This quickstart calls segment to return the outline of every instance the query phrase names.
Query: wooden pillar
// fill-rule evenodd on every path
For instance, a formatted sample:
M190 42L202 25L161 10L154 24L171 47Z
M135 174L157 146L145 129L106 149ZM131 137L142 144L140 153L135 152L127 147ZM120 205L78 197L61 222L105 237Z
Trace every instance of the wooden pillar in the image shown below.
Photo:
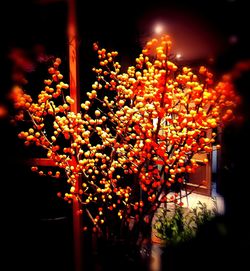
M75 112L75 113L79 112L80 108L80 94L79 87L78 60L78 36L77 32L76 15L76 9L75 0L67 0L69 1L68 12L68 33L69 55L69 73L70 93L71 97L75 100L75 103L71 105L71 111Z
M79 89L78 70L78 39L77 35L76 12L76 0L68 0L68 33L69 55L69 74L70 96L76 101L71 106L71 112L78 113L80 109ZM75 197L73 200L73 233L74 251L74 255L75 271L83 271L82 258L82 247L83 235L81 231L82 227L80 211L80 203ZM80 183L81 181L79 177L76 181L76 184L75 188L77 192L80 187ZM76 161L72 164L76 165Z

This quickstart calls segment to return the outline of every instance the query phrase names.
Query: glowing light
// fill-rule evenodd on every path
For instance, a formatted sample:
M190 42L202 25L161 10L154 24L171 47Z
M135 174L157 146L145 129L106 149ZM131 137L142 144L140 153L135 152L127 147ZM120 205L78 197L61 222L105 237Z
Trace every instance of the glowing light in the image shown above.
M177 53L176 56L177 59L179 59L183 56L182 55L181 53Z
M164 28L164 26L160 23L156 24L156 26L154 28L154 32L157 34L159 34L163 32Z

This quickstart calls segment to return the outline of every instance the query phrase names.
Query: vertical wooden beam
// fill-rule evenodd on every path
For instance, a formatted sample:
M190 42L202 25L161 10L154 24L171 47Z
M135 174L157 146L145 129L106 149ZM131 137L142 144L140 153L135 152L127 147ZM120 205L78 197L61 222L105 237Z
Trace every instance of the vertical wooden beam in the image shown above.
M75 103L71 105L71 111L75 112L75 113L79 112L80 108L80 98L78 68L78 37L77 33L76 14L76 0L68 0L69 5L68 8L68 33L69 55L69 73L70 89L70 93L71 97L75 100Z
M69 76L70 92L70 96L76 101L71 106L71 111L77 113L80 109L79 89L78 74L78 46L76 16L76 0L68 0L68 33L69 55ZM73 200L73 231L74 253L74 257L75 271L83 271L82 258L82 242L83 237L81 231L82 227L80 211L80 203L75 197ZM80 187L80 177L76 180L76 184L75 188L77 192ZM76 166L77 161L73 162Z

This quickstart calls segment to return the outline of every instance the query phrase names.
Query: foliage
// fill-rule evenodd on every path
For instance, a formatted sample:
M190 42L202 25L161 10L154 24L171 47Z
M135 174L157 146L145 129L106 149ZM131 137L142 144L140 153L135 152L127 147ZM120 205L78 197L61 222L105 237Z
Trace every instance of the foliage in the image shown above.
M173 187L185 185L187 175L195 171L199 165L193 157L198 152L208 153L212 151L212 146L215 142L217 128L234 119L233 111L239 100L229 79L225 78L219 82L215 81L211 72L203 66L196 70L188 67L178 67L174 62L174 57L171 53L171 38L167 35L160 35L148 42L136 60L134 66L129 66L125 73L121 71L121 66L117 60L118 52L114 51L110 52L94 43L99 61L99 67L93 68L96 78L91 90L86 93L88 98L82 103L80 113L71 110L74 101L70 95L68 83L63 82L63 76L59 69L61 62L61 58L56 58L48 70L49 78L44 80L44 87L37 97L32 97L23 89L17 86L13 89L12 96L17 112L15 118L17 122L29 120L27 129L20 131L19 136L27 146L35 145L45 150L47 157L52 160L59 169L56 173L35 167L31 169L42 175L48 174L59 179L61 171L65 173L69 190L65 194L57 193L66 201L71 202L75 199L81 203L83 213L87 214L95 226L99 227L107 222L112 211L122 220L133 215L138 222L143 218L151 217L161 202L178 202L177 198L167 196ZM204 158L203 163L209 163L208 159ZM176 212L176 218L182 214Z
M176 205L172 211L165 207L160 207L156 214L156 218L153 224L153 228L155 233L157 237L166 242L166 244L176 244L190 240L195 237L197 232L201 226L210 221L217 213L215 208L209 209L206 204L199 201L196 207L190 209L182 206Z

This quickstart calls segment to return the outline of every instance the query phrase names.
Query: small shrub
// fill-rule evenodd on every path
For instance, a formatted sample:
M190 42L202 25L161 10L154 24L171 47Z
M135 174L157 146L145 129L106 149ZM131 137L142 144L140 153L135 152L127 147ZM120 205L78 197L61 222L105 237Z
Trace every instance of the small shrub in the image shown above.
M191 240L189 239L194 238L200 226L209 221L216 215L216 209L209 209L206 204L199 201L197 207L193 208L188 208L177 205L176 204L172 210L165 207L160 207L156 214L156 218L153 224L153 230L156 236L168 244L175 244L186 241Z

